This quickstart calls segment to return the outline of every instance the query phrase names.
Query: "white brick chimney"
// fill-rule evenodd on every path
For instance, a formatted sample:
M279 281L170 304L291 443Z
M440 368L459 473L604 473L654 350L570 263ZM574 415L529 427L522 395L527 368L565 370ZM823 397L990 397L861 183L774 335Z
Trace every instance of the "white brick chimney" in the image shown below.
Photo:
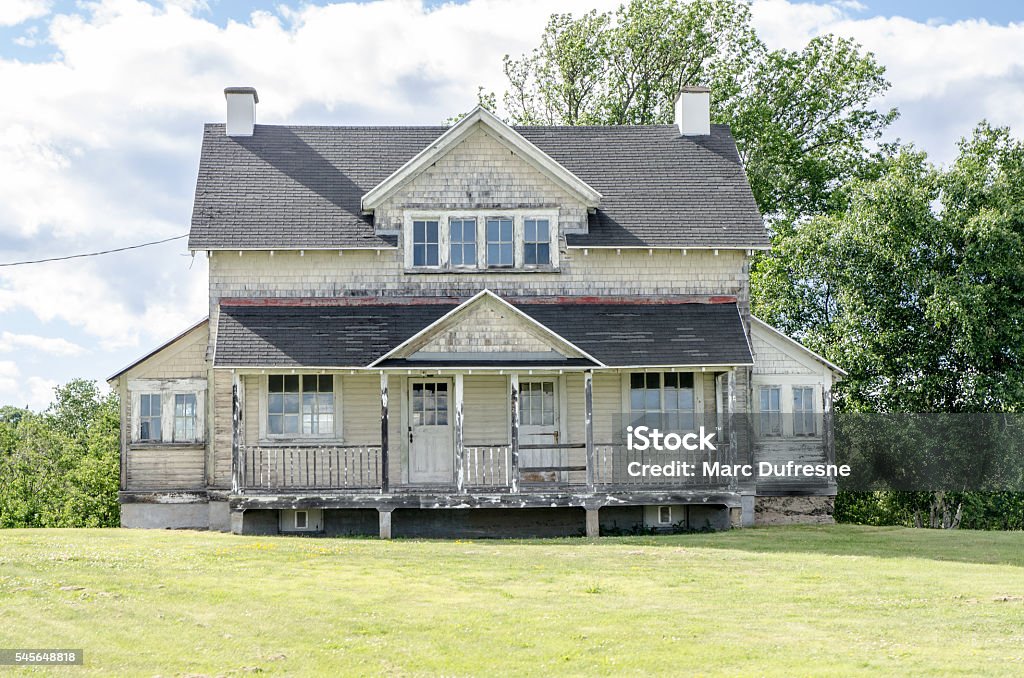
M258 101L258 97L255 87L227 87L224 92L227 103L226 134L230 136L252 136L254 131L255 113L255 106Z
M680 135L685 136L693 136L710 135L710 90L705 87L697 87L689 86L681 89L675 103L675 122L679 129Z

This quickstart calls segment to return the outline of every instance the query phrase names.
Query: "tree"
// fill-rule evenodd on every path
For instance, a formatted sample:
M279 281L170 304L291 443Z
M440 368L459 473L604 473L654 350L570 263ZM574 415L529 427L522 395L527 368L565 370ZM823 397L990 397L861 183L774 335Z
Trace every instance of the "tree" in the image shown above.
M943 412L1022 411L1024 401L1024 235L1024 145L1005 130L982 124L960 144L960 155L947 171L931 166L925 155L907 146L887 162L878 179L857 179L848 185L849 210L783 225L772 252L764 257L752 275L753 311L841 364L852 373L837 389L846 409L888 412Z
M55 401L45 413L4 410L0 425L0 527L85 527L116 526L119 522L117 495L119 483L119 407L116 394L101 395L93 381L74 380L55 390Z
M614 13L591 12L577 18L553 14L536 49L516 60L506 56L504 69L510 86L503 99L512 122L519 124L604 125L639 125L671 123L677 92L685 85L703 85L711 87L713 120L730 124L759 206L771 222L781 217L799 218L843 207L841 188L850 177L870 175L882 156L870 147L896 116L896 111L877 112L869 104L889 88L882 67L852 41L831 36L815 37L802 51L767 50L752 27L749 4L735 0L696 0L688 4L667 0L633 0Z

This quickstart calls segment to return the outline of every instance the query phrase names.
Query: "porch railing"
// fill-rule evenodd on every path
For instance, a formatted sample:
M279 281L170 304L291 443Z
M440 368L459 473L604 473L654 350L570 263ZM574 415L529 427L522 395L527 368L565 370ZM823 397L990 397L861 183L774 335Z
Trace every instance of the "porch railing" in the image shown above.
M242 479L244 489L301 489L305 490L364 489L379 489L381 485L381 447L372 445L331 445L327 446L245 446L242 458Z

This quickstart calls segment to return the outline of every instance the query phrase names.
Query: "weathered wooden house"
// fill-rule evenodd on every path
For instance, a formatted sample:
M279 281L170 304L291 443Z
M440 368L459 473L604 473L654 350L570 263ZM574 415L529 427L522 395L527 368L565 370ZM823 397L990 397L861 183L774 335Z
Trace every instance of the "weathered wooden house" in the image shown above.
M205 126L189 247L209 259L209 317L110 378L122 402L121 502L123 526L228 529L241 533L310 532L332 534L568 534L674 526L726 528L774 519L827 520L835 484L817 479L778 481L740 477L636 477L630 462L669 459L629 450L623 426L648 416L717 432L717 447L685 453L691 462L828 461L830 393L840 369L750 315L748 270L751 256L770 245L729 129L709 122L709 91L687 88L676 103L676 124L635 127L511 127L480 107L452 127L319 127L255 125L256 90L228 88L226 123Z

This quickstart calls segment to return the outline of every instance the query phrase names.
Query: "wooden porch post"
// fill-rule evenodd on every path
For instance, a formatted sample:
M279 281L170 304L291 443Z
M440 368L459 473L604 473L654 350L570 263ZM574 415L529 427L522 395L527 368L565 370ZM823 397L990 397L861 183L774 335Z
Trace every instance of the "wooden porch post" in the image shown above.
M736 401L736 368L732 368L728 373L727 382L727 421L729 440L729 463L734 464L738 463L737 434L735 427ZM731 488L737 486L737 479L734 475L729 482Z
M456 475L456 491L461 494L464 490L465 482L463 425L464 375L457 372L454 376L454 406L455 410L454 419L455 430L454 436Z
M381 418L381 492L386 494L389 490L389 411L388 376L387 372L381 371L380 378ZM390 511L386 515L390 533ZM385 514L381 513L382 521Z
M518 493L519 489L519 430L520 426L519 403L519 374L514 372L510 376L511 441L510 466L511 493Z
M241 402L241 382L237 373L233 369L232 377L232 492L236 494L242 493L242 463L241 456L242 450L241 439L241 425L242 421Z
M595 456L593 426L593 402L592 371L587 369L584 373L584 413L586 456L586 482L588 491L593 491L595 486Z

